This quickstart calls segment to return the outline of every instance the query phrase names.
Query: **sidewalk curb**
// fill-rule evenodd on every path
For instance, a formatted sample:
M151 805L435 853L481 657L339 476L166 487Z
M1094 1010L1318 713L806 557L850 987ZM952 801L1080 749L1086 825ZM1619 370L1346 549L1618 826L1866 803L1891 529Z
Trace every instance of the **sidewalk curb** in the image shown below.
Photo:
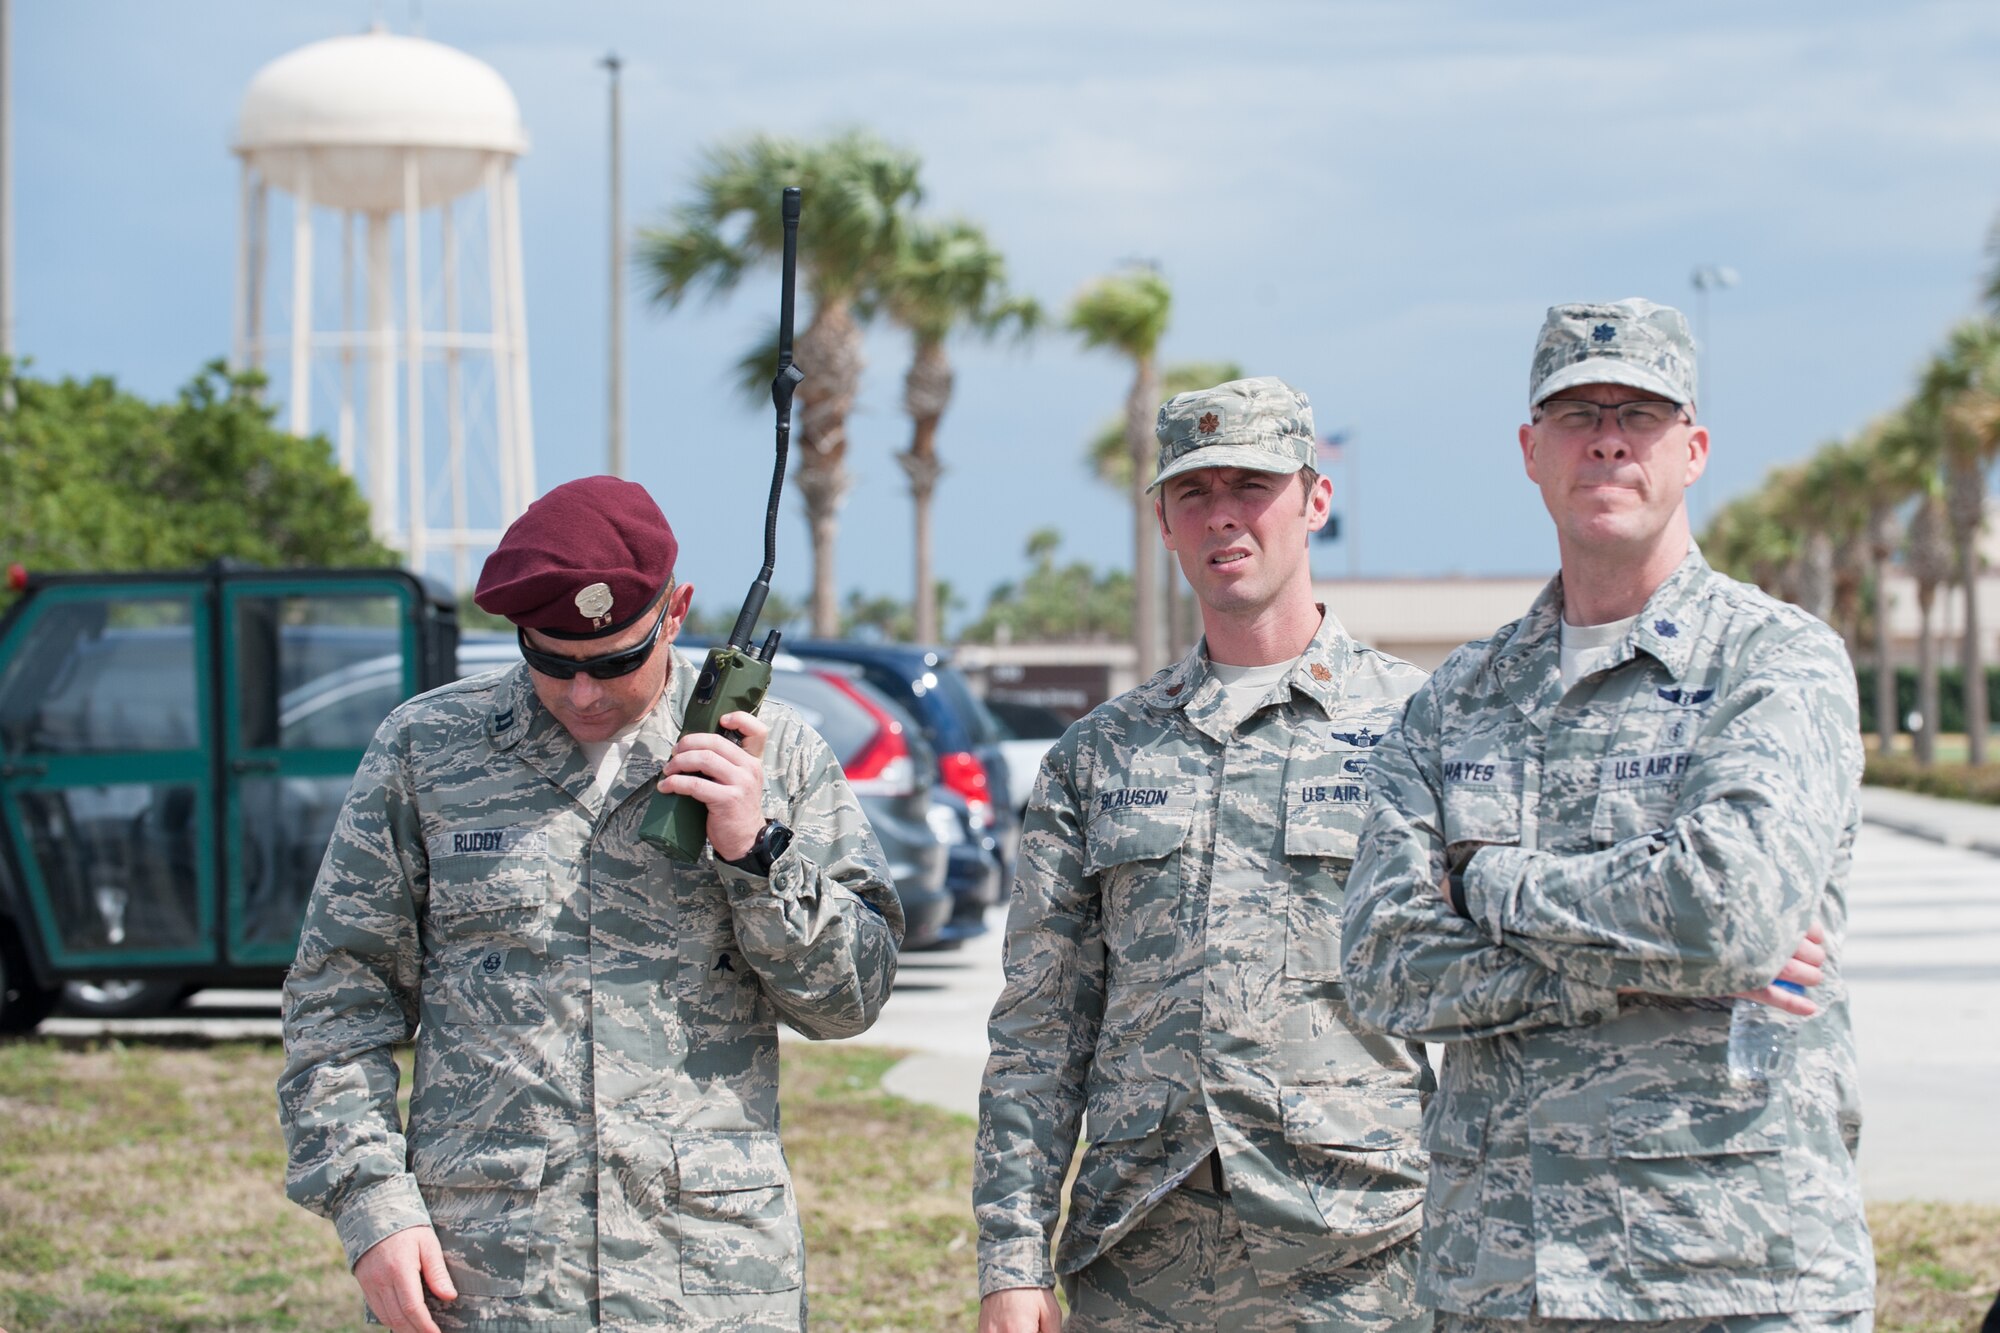
M1926 840L1950 847L2000 858L2000 840L1957 835L1921 821L1863 812L1863 821L1906 835Z

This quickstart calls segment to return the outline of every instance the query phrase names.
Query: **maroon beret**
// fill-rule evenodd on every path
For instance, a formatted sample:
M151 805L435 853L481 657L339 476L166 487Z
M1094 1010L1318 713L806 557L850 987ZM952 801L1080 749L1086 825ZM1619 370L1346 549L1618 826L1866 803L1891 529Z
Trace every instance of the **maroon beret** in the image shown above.
M616 634L633 623L650 607L672 577L678 544L667 521L644 487L612 476L592 476L561 484L535 501L512 523L485 562L473 598L481 609L557 639L584 639Z

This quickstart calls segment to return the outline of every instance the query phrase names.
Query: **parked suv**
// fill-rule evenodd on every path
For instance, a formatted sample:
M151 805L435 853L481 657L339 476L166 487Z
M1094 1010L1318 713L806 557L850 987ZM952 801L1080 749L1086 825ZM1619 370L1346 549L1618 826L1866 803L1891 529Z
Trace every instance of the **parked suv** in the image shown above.
M1009 775L1001 744L1003 731L944 650L911 645L804 639L786 644L787 651L809 663L819 660L848 664L859 671L862 677L912 714L937 754L939 780L966 802L975 825L992 833L1002 852L1003 894L1010 878L1013 847L1018 835L1018 823L1009 796Z

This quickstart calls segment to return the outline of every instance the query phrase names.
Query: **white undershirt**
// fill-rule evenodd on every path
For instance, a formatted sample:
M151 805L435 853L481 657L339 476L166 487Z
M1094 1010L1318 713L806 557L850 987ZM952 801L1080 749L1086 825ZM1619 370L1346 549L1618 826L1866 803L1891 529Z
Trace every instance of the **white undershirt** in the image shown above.
M1301 656L1275 664L1255 666L1237 666L1210 662L1210 670L1222 687L1229 715L1240 717L1247 715L1268 693L1273 685L1288 676L1300 660Z
M1622 644L1639 617L1635 615L1621 620L1593 626L1577 626L1564 621L1560 627L1560 666L1562 687L1565 693L1585 677L1609 666L1618 658Z
M594 772L593 786L600 800L607 796L620 775L634 747L636 735L643 724L643 718L604 740L578 743Z

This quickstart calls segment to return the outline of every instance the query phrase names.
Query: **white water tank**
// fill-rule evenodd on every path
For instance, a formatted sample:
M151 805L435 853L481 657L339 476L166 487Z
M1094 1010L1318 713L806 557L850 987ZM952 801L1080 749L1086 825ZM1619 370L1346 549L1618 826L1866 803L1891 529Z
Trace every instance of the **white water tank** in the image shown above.
M479 554L534 496L516 162L528 146L514 95L496 71L463 51L379 29L311 44L273 60L255 75L243 97L233 149L242 162L236 353L239 364L269 368L287 404L290 430L327 433L370 499L377 533L421 570L448 554L451 576L464 588ZM270 281L280 255L289 259L290 283ZM274 192L290 217L273 217Z

